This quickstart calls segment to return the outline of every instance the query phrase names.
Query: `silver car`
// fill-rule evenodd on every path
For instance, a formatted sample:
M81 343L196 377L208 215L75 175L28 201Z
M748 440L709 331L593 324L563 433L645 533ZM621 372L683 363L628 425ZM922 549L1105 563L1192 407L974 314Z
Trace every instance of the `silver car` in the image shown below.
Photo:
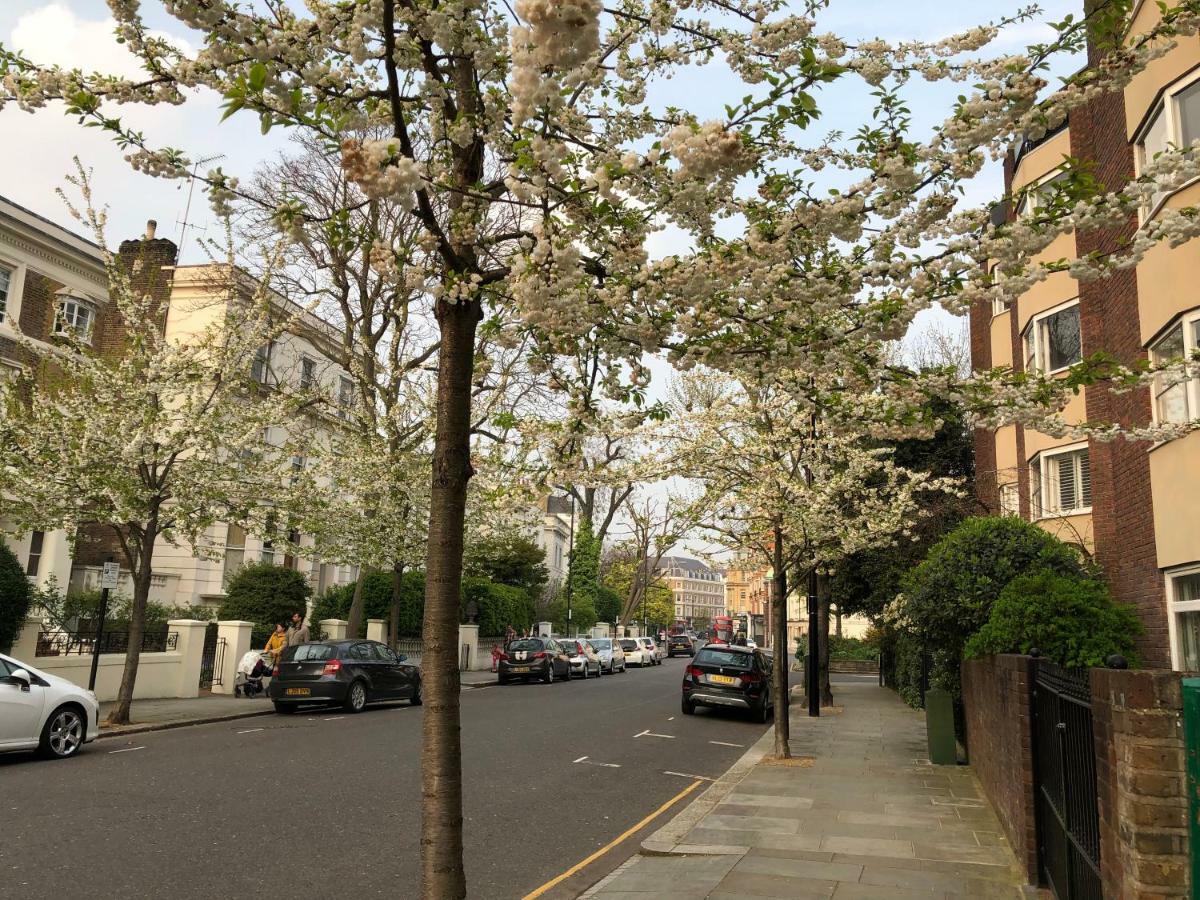
M637 639L645 650L645 657L650 661L652 665L661 665L666 656L666 651L664 646L659 644L651 637L645 636Z
M586 679L593 673L598 677L603 674L604 668L598 656L588 640L580 638L557 639L569 661L571 676L579 676Z
M612 638L594 638L589 641L600 659L604 670L611 674L618 672L625 672L627 666L625 653L621 646L620 641Z

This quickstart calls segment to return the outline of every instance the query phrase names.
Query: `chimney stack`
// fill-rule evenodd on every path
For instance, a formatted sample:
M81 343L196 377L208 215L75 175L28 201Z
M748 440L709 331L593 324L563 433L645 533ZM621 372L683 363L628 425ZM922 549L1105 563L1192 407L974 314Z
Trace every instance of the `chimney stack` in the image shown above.
M151 219L147 221L146 227L145 238L147 240L151 240L155 239L156 230L157 224L156 220Z

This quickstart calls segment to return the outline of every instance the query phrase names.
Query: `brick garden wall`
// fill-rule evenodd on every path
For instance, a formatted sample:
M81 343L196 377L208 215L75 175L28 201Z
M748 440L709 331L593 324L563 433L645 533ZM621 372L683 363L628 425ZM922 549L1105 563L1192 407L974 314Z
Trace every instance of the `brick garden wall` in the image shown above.
M984 659L964 661L962 669L962 687L970 762L1005 831L1006 836L1031 885L1038 883L1038 872L1033 780L1032 724L1031 720L1032 658L1018 655L1000 655Z
M1101 842L1101 870L1106 896L1143 899L1189 897L1188 818L1180 673L1165 671L1092 669L1091 679Z

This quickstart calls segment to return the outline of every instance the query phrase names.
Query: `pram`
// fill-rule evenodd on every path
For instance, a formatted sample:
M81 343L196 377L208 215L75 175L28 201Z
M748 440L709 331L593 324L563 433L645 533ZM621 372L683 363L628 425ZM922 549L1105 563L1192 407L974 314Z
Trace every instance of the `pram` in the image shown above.
M271 674L274 664L271 655L262 651L251 650L242 656L237 668L235 678L235 696L253 697L264 692L263 677Z

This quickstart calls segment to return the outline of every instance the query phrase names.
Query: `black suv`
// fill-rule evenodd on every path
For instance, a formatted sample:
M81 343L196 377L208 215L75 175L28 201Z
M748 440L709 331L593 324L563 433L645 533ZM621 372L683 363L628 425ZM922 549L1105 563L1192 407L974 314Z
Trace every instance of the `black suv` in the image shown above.
M673 657L677 655L685 655L691 657L695 656L695 649L692 640L685 634L669 635L667 641L667 653L668 657Z
M726 706L749 710L755 721L765 723L773 712L774 702L770 688L770 673L768 661L761 652L744 647L711 644L702 648L687 667L682 684L682 712L686 715L693 715L697 706Z

